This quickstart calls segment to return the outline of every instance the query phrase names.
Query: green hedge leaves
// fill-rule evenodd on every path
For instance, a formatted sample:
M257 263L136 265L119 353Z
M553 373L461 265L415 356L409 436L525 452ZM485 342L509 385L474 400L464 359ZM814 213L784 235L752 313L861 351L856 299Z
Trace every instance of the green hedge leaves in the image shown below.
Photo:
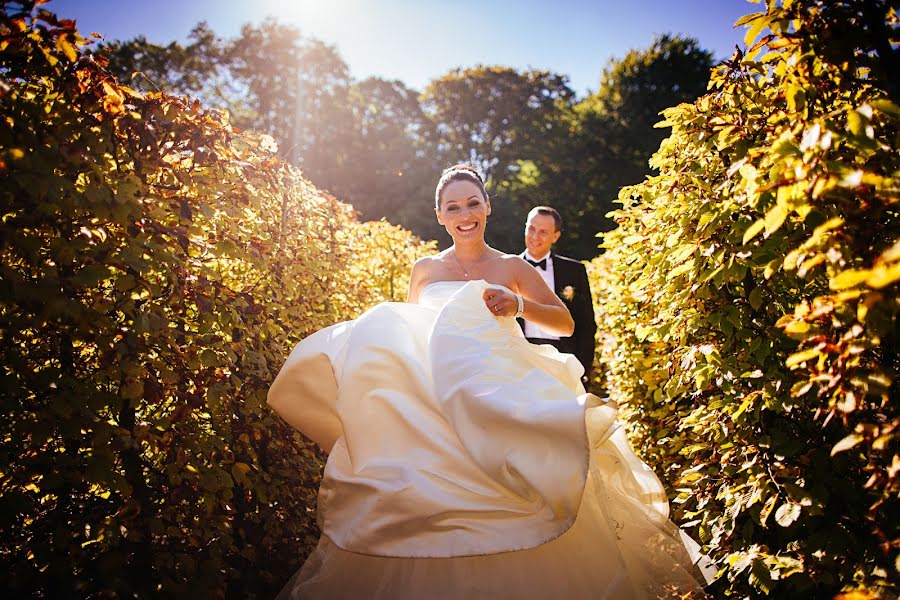
M388 223L358 224L351 208L316 190L293 169L274 157L272 139L235 130L224 114L207 110L189 99L133 92L107 75L100 55L84 56L75 24L25 4L20 14L4 3L0 26L0 254L0 419L0 558L9 592L28 597L273 597L318 538L313 512L323 456L265 406L265 393L292 346L304 336L386 299L403 299L409 263L434 249Z
M900 224L897 213L900 190L900 112L894 78L897 53L888 42L898 18L887 2L768 2L766 12L747 16L749 49L714 70L707 96L666 110L662 125L673 129L650 163L660 173L620 193L622 208L613 213L619 228L603 236L604 255L594 261L592 273L601 328L600 362L607 368L605 384L611 396L626 406L632 439L671 487L675 519L704 543L722 570L713 590L734 596L827 597L851 588L864 595L895 592L898 581L898 364L900 295Z

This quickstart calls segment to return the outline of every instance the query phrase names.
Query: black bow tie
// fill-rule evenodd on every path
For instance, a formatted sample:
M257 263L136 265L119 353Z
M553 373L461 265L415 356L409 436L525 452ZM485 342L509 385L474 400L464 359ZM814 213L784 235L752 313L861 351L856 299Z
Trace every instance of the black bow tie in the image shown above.
M546 258L539 261L533 261L529 259L525 259L535 267L546 271L547 265L547 260Z

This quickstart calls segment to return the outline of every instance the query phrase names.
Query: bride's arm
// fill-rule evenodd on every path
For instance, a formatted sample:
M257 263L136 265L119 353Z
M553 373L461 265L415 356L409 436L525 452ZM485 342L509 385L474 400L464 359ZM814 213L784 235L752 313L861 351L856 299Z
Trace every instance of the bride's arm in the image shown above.
M411 270L408 292L407 301L409 303L418 303L419 289L424 278L427 268L426 258L418 259Z
M524 319L537 325L548 332L563 337L571 336L574 331L574 322L568 309L565 305L547 285L536 269L519 257L508 257L517 288L524 301ZM513 316L518 308L515 296L497 288L487 288L483 296L488 307L496 316ZM499 306L499 310L493 310L495 305Z

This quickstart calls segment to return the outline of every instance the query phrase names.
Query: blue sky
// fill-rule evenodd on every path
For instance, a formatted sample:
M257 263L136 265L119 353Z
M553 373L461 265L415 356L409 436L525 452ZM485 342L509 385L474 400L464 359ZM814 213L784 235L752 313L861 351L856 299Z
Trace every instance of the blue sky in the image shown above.
M730 55L736 43L743 45L744 28L732 28L735 21L745 14L764 10L764 5L738 0L525 0L511 1L471 0L153 0L53 0L46 7L63 18L75 18L82 33L98 32L110 40L145 36L156 44L184 39L198 21L205 20L222 38L237 35L242 24L274 16L299 28L302 33L336 46L355 79L376 76L400 80L418 90L451 69L484 64L543 69L566 75L579 96L597 88L602 69L610 58L621 57L630 49L648 47L656 33L672 32L693 36L719 59Z

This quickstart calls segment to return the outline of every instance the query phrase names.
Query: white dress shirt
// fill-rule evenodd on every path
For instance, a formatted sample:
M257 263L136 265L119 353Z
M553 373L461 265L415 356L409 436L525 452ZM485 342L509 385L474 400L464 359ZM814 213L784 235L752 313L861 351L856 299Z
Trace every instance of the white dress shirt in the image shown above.
M540 258L533 258L526 249L524 256L528 260L538 262L546 258L547 263L546 270L536 267L535 268L548 286L555 294L555 284L553 264L552 258L550 253ZM524 333L526 337L531 338L558 340L560 336L554 335L544 330L538 326L526 320L524 323Z

